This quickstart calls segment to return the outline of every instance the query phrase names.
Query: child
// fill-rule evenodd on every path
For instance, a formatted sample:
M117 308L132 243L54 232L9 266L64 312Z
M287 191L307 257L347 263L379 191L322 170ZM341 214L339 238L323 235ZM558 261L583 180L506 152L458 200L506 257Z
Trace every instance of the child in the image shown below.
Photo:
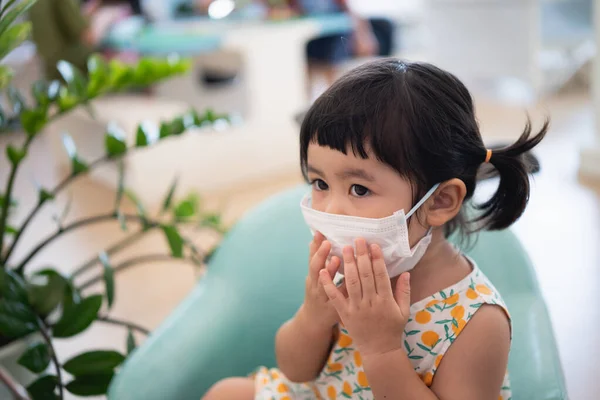
M491 151L485 147L480 134L470 93L456 77L429 64L383 59L358 67L341 78L314 103L303 122L300 140L302 170L312 185L312 194L301 202L305 218L313 232L305 299L295 316L279 329L276 339L276 352L279 369L260 368L253 378L232 378L220 382L209 391L204 399L401 399L494 400L511 398L507 367L511 336L510 316L499 293L473 262L446 240L451 233L506 229L522 215L529 197L529 179L522 155L538 144L548 131L548 120L534 136L529 122L515 145ZM481 214L471 221L462 208L475 192L477 171L484 162L494 166L501 180L493 198L478 206ZM337 287L332 279L343 270L343 284Z

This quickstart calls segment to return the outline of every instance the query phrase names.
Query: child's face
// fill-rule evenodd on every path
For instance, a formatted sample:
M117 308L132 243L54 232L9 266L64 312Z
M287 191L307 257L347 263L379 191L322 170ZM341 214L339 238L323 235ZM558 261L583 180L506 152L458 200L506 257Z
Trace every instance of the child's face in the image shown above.
M399 175L394 169L378 160L371 153L367 159L356 157L350 149L346 155L336 150L311 143L308 148L307 160L309 180L312 184L312 207L319 211L333 214L346 215L370 218L381 218L389 216L402 209L407 212L412 208L412 191L410 183Z

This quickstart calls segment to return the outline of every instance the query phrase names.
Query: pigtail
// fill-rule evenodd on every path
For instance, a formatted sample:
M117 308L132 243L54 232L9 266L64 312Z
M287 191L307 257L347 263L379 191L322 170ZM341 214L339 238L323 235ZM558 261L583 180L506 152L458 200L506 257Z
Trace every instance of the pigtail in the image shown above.
M547 118L538 133L532 136L532 127L529 116L523 132L515 143L507 147L492 150L490 161L500 179L498 189L491 199L476 207L483 212L477 220L482 223L481 229L492 230L499 230L507 228L522 216L529 199L530 191L529 173L532 167L526 162L525 154L538 145L547 133L550 123ZM487 153L482 154L482 161L486 159Z

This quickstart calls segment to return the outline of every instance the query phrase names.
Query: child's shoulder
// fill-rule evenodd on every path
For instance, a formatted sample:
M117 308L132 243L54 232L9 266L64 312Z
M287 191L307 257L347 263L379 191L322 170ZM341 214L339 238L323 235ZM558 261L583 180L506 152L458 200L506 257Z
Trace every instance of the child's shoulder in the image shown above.
M510 316L501 295L491 282L471 259L473 267L472 272L460 281L411 306L411 316L404 332L405 336L404 345L415 370L422 371L424 382L430 383L442 359L449 348L456 340L476 314L485 305L494 306L492 310L486 310L478 319L494 318L499 323L492 326L507 324L501 320L503 313L510 323ZM486 331L483 336L488 336Z
M413 316L420 312L439 313L443 313L456 307L468 309L471 311L475 311L484 304L497 305L504 309L508 313L505 303L500 293L487 277L478 267L474 261L469 259L469 261L473 267L472 272L458 282L422 300L411 305L411 313ZM455 311L454 314L460 314L460 312Z

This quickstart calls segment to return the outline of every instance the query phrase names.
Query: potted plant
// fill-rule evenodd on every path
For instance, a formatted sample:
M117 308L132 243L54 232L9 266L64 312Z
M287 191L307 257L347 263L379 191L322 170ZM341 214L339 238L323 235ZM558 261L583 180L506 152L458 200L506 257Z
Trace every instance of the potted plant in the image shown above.
M172 57L165 59L142 59L134 66L115 61L107 62L97 55L89 59L87 77L67 62L60 62L58 68L65 81L37 82L30 87L35 104L26 104L21 94L10 86L11 70L0 64L0 90L5 93L11 105L11 111L0 110L0 131L15 129L16 124L24 133L21 145L6 145L5 155L11 164L6 185L0 189L0 397L4 398L2 390L16 398L49 399L63 399L66 391L81 396L104 395L114 374L127 355L104 349L85 352L60 364L53 344L55 338L68 338L79 334L96 322L124 326L127 330L126 338L128 353L136 347L133 331L148 333L145 329L129 322L113 319L108 315L114 300L116 274L128 268L160 259L183 259L195 265L203 265L212 251L203 252L181 233L184 224L212 230L220 234L224 231L218 215L202 212L197 195L190 195L180 201L175 201L176 181L168 188L160 214L156 216L149 215L138 198L125 188L122 159L133 148L143 148L182 134L189 128L203 127L221 118L210 111L201 115L192 111L154 127L144 124L137 128L134 146L128 147L121 131L112 125L106 129L104 155L96 160L84 160L78 155L73 140L65 133L63 141L71 162L71 172L53 188L38 188L38 201L22 222L16 224L10 213L18 206L13 191L19 168L28 155L28 149L49 123L79 106L91 108L91 100L110 92L136 87L143 87L187 70L190 63ZM64 220L66 213L56 219L56 231L26 251L26 255L19 260L14 257L14 249L27 232L41 208L50 203L77 179L107 162L119 162L119 178L113 212L68 222ZM128 232L123 239L105 249L100 249L89 261L67 276L54 269L32 270L29 263L40 251L69 232L112 219ZM28 9L36 0L24 0L17 4L11 0L0 11L0 60L27 38L30 30L29 22L15 23L16 18ZM171 253L162 256L153 254L139 256L117 265L112 264L111 257L155 229L163 232ZM105 282L102 294L90 294L85 290L97 282ZM128 212L122 205L125 197L135 204L136 212ZM79 280L83 273L96 269L97 274L86 281Z

